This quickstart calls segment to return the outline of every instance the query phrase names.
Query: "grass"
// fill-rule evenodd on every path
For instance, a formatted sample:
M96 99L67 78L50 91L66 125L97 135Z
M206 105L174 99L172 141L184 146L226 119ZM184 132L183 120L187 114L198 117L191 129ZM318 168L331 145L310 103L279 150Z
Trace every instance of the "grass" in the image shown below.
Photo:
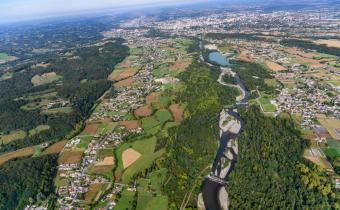
M137 193L125 190L124 190L121 195L121 197L118 202L116 206L115 205L115 209L120 210L134 210L133 203L135 199L135 194Z
M340 86L340 81L336 80L329 80L331 81L326 81L330 84L336 86Z
M340 137L335 130L336 129L340 129L340 120L335 118L328 118L324 116L320 115L319 117L318 115L318 120L321 124L321 125L325 127L330 134L331 134L332 138L340 140Z
M340 148L340 140L327 140L327 143L329 147L331 147Z
M336 148L330 147L332 148L325 148L324 151L326 155L326 156L334 158L335 157L340 157L340 148Z
M8 54L4 53L0 53L0 64L7 63L5 62L16 60L14 59L18 59L17 58L13 56L9 56Z
M281 84L275 79L265 79L265 83L270 86L275 87L279 86Z
M146 179L139 179L138 182L138 189L137 187L138 195L137 210L144 210L153 209L162 210L166 210L168 206L168 199L167 197L162 195L162 186L164 181L166 177L167 169L164 168L157 171L152 172L148 175Z
M52 83L52 82L60 80L62 77L63 76L55 75L49 76L45 76L35 75L31 80L32 84L35 86L43 85Z
M99 159L100 160L106 158L104 157L114 156L114 148L104 148L106 149L102 149L98 151L97 155L97 159Z
M158 158L165 153L164 149L154 152L156 145L156 141L157 141L156 137L146 139L142 140L140 140L130 143L126 143L120 146L116 151L116 156L118 159L118 166L117 166L119 171L123 171L122 180L123 183L129 183L133 175L150 167L151 164ZM131 148L135 150L141 154L141 157L135 162L126 169L124 170L123 164L122 161L122 154L127 148Z
M54 181L54 186L58 187L67 186L68 184L68 179L63 178L59 175L57 175Z
M156 118L162 125L166 122L171 121L173 120L172 115L168 110L158 110L155 114Z
M6 72L0 77L0 81L2 81L10 79L13 77L13 73L11 72Z
M32 136L37 134L43 131L50 129L50 126L48 125L39 125L35 128L30 130L29 132L29 136Z
M164 63L160 65L152 71L153 76L157 78L159 78L163 77L168 74L169 74L169 70L170 66L168 63Z
M58 108L50 109L42 111L42 114L56 114L61 113L68 114L72 112L72 110L73 112L72 107L62 107Z
M36 145L38 146L34 146L34 152L33 157L37 157L41 156L42 152L42 149L40 145Z
M161 124L157 119L155 116L149 116L151 117L142 118L140 121L141 125L144 130L148 130L155 127L160 125Z
M258 102L259 102L264 112L275 112L276 110L276 106L272 104L271 103L272 97L263 93L261 93L261 97L259 99L258 97Z
M26 132L21 130L15 130L17 131L12 131L7 135L0 135L0 140L1 138L2 143L7 144L15 140L22 139L24 139L26 136Z
M113 131L114 129L118 124L117 122L112 122L108 123L102 123L99 127L98 132L102 134L106 134Z
M80 138L80 142L78 143L77 148L84 150L86 150L86 147L87 149L89 143L90 143L93 138L93 136L89 135L84 135L86 136L81 136Z

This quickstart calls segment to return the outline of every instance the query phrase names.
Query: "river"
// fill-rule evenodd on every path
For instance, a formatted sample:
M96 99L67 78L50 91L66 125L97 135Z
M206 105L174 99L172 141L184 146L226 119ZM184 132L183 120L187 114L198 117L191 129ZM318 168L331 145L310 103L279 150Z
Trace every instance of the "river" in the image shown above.
M231 108L222 111L220 117L221 122L223 113L227 116L229 115L233 117L235 122L235 126L239 125L238 129L232 129L225 131L221 131L220 144L213 163L212 169L210 173L204 181L202 189L202 194L205 208L208 210L218 210L227 209L229 205L229 197L227 191L223 192L223 198L220 198L220 193L224 188L228 180L230 174L234 168L237 160L237 156L238 152L237 145L232 147L230 145L232 139L236 139L243 127L244 123L238 113ZM241 90L242 94L237 99L236 103L236 107L245 105L248 101L248 96L249 94L244 85L238 74L233 72L229 69L222 69L220 77L218 81L221 84L225 86L236 86ZM228 71L234 75L237 85L230 85L223 82L221 78L228 72L225 71ZM222 162L222 158L230 160L228 166L223 168ZM220 64L225 66L225 61ZM213 60L214 62L219 63L218 60ZM224 57L220 54L219 58L223 58Z

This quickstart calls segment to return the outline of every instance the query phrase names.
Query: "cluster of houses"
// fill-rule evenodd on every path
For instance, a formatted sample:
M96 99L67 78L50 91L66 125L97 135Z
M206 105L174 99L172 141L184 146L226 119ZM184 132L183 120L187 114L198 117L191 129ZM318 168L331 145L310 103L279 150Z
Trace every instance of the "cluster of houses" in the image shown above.
M114 129L114 131L104 134L98 134L92 139L85 150L80 164L61 164L58 168L58 173L61 178L67 178L69 182L67 186L59 187L57 191L58 195L58 202L61 209L72 209L75 207L80 207L85 194L88 192L90 185L96 183L108 183L108 180L100 176L89 174L87 169L92 165L98 162L97 155L99 150L110 147L118 147L122 142L123 137L131 133L139 133L143 132L142 128L126 129L119 127L119 129ZM90 117L89 122L94 121L99 121L104 119L111 118L113 122L121 121L125 115L140 107L145 103L144 98L151 92L160 89L160 86L155 82L151 73L153 68L152 64L145 64L137 74L132 77L137 85L128 85L130 86L116 88L118 94L113 98L103 101L99 109ZM115 183L111 193L109 193L102 198L105 200L109 200L107 209L112 209L116 204L111 194L120 194L124 186L119 183ZM74 150L81 141L80 136L76 136L65 145L64 150ZM147 50L153 52L142 59L148 59L153 60L159 58L159 54L156 47L151 50ZM135 190L135 186L130 186L130 188ZM139 42L142 47L145 43ZM168 80L173 83L173 78Z

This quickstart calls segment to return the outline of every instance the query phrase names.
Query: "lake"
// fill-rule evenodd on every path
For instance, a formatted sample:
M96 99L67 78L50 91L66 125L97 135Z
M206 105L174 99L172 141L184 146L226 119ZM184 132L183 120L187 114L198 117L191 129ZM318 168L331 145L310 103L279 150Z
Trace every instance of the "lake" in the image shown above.
M229 59L229 57L228 59L225 55L224 57L220 52L212 52L210 53L209 54L209 60L219 64L220 65L224 65L222 66L228 65L230 64Z

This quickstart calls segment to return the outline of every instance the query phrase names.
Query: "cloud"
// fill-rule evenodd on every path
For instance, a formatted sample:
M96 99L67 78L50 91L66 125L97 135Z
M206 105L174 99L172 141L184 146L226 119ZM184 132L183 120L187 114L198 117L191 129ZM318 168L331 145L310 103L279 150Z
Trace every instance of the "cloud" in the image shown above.
M170 3L182 2L179 0L0 0L0 19L4 20L9 19L18 19L26 17L32 17L37 18L40 16L50 16L66 14L67 13L78 12L86 10L93 10L126 6L160 3Z

